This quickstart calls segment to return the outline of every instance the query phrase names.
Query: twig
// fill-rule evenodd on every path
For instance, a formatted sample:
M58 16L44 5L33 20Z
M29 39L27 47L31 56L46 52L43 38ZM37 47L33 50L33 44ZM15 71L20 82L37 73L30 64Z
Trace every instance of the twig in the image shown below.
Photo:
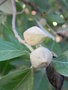
M16 15L22 14L26 11L25 10L24 8L22 11L16 13Z
M15 36L21 44L24 44L28 49L29 47L30 51L33 51L33 48L29 45L24 42L25 41L21 39L21 38L18 34L16 30L15 23L16 15L16 11L15 0L11 0L12 4L13 12L12 24L12 28Z

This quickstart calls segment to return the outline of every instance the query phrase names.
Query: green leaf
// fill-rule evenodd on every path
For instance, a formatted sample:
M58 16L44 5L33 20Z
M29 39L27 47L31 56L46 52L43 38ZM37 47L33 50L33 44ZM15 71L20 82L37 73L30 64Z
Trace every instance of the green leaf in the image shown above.
M11 64L17 67L21 67L25 68L26 66L28 69L31 65L30 61L30 57L27 55L23 55L25 56L15 58L13 61L13 58Z
M1 6L0 4L0 10L5 13L10 14L12 14L12 7L11 0L9 0L5 1Z
M36 72L34 75L34 89L32 90L49 90L49 84L48 86L49 83L46 77L46 73L45 70L41 70L40 72Z
M64 81L63 90L68 90L68 80L67 77Z
M4 3L5 1L4 0L0 0L0 4Z
M5 62L0 62L0 75L5 75L6 74L11 70L15 69L15 66L9 63L9 61L3 61Z
M33 86L33 73L31 69L27 69L25 70L19 69L19 70L12 72L8 74L0 79L0 90L32 90Z
M64 8L68 10L68 0L61 0L61 2L64 6Z
M67 50L68 50L68 42L65 40L64 40L60 43L58 44L60 45L62 52L63 52Z
M24 46L22 45L21 45L17 39L15 37L13 33L11 28L13 28L8 24L4 25L3 26L3 35L4 39L13 43L18 47L21 48ZM10 19L10 18L9 17L9 19Z
M30 0L30 3L32 1L34 3L38 6L38 9L42 12L46 12L50 7L51 9L51 5L48 0Z
M21 48L21 50L18 46L17 48L16 45L12 43L5 41L0 40L0 61L10 60L10 59L22 56L28 53L26 52L28 51L24 50L24 48Z
M53 61L54 66L56 70L56 71L65 76L68 76L68 51L66 51L54 60Z
M62 48L60 44L52 40L51 40L47 43L46 47L50 49L50 50L58 55L60 55L62 52Z

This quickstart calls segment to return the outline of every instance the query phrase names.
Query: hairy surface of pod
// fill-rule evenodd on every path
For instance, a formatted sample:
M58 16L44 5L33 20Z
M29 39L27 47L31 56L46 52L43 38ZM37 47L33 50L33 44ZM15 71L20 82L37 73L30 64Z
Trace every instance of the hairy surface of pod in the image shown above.
M53 56L51 51L49 49L42 47L40 47L35 50L30 54L30 58L32 66L32 67L37 68L46 66L46 67L50 64L52 60L52 56Z
M24 39L27 44L32 45L36 45L42 42L45 38L46 37L44 32L38 27L36 26L34 26L28 29L24 32Z

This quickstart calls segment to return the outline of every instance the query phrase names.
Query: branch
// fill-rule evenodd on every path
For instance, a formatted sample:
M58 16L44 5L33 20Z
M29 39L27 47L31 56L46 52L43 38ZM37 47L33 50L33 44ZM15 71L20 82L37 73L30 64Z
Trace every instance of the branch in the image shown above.
M15 23L16 15L16 11L15 0L11 0L12 4L13 12L12 24L12 28L15 36L21 44L24 44L28 49L29 47L30 51L33 51L33 48L29 45L24 42L25 41L21 39L21 38L18 34L16 30Z

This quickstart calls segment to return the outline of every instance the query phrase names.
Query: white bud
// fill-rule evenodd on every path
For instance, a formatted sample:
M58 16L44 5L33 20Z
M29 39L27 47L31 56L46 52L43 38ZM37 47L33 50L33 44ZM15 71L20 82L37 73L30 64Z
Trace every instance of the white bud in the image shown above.
M24 39L27 44L32 45L36 45L42 42L45 38L46 37L44 32L38 27L36 26L34 26L28 29L24 32Z
M37 68L44 66L46 66L46 67L50 64L52 60L52 56L53 56L51 51L46 48L42 47L40 47L35 50L30 54L30 58L32 66L32 67Z

